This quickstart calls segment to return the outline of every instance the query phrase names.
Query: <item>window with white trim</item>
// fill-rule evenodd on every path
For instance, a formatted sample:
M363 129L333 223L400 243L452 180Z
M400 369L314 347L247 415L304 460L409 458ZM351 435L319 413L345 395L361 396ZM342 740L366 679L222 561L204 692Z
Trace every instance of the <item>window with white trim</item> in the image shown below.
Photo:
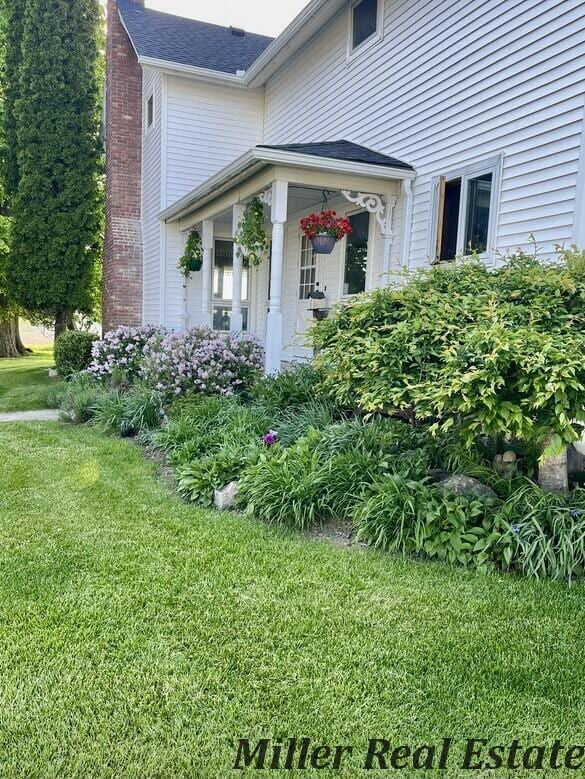
M147 99L146 112L146 124L148 130L153 126L154 122L154 95L152 95Z
M350 55L367 44L372 43L382 38L383 15L383 0L354 0L350 7L350 15L348 53Z
M230 331L231 325L233 290L233 275L234 243L230 240L216 240L214 246L213 269L213 329L217 331ZM241 299L242 303L243 330L247 333L248 329L250 299L249 270L244 267L242 273Z
M359 294L366 290L366 279L368 255L370 214L364 211L348 216L353 231L346 239L343 288L343 295Z
M434 179L434 192L433 227L431 234L435 240L431 252L436 262L446 262L454 260L458 256L469 255L475 253L485 258L491 254L494 242L501 163L499 158L460 169Z
M299 297L299 300L307 300L312 293L316 290L317 284L317 259L310 240L306 235L301 236L300 257Z

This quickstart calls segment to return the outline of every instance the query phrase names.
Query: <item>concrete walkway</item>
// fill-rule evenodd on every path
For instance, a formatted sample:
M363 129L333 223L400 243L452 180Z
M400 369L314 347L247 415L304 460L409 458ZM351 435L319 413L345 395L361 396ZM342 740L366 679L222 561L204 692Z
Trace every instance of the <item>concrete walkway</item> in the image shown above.
M0 413L0 423L21 422L52 421L58 421L60 418L60 414L58 410L39 410L37 411L11 412L9 413Z

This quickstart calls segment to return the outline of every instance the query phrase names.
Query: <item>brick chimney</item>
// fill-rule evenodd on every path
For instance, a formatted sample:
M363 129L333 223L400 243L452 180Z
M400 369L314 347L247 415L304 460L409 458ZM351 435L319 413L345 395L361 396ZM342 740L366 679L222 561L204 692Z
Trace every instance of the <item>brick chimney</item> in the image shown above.
M142 71L131 43L119 17L116 0L107 0L106 89L106 225L103 274L103 330L107 331L121 325L140 325L142 317L142 265L141 196L142 118ZM144 0L134 0L136 4L144 5Z

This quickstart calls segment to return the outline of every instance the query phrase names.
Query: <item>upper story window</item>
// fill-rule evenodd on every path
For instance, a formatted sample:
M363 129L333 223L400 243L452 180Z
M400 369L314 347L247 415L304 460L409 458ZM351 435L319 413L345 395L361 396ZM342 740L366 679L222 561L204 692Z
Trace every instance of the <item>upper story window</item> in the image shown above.
M151 128L154 123L154 95L151 95L147 101L146 114L146 121L147 129Z
M491 255L495 238L501 159L498 158L461 169L435 179L435 206L433 219L434 253L435 260L441 262L453 261L456 257L475 253L485 258Z
M350 31L348 51L349 55L369 42L374 42L380 39L382 35L382 24L383 0L354 0L350 8Z

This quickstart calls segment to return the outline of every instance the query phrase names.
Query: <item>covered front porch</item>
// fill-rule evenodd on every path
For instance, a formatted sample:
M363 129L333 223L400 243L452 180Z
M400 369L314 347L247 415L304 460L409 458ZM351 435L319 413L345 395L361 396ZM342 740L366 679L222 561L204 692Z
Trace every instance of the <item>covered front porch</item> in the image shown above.
M162 213L162 219L185 235L195 228L202 238L203 266L184 287L181 327L204 325L215 329L252 333L266 345L266 373L279 372L283 363L311 357L306 334L315 318L325 316L334 304L361 292L388 284L401 270L402 258L408 257L412 204L412 180L416 174L408 164L349 142L342 142L255 148ZM303 216L322 209L323 205L350 219L354 232L338 243L331 255L315 255L309 240L300 233L299 222ZM247 203L259 196L264 206L264 226L271 243L268 255L258 267L247 267L235 242Z

